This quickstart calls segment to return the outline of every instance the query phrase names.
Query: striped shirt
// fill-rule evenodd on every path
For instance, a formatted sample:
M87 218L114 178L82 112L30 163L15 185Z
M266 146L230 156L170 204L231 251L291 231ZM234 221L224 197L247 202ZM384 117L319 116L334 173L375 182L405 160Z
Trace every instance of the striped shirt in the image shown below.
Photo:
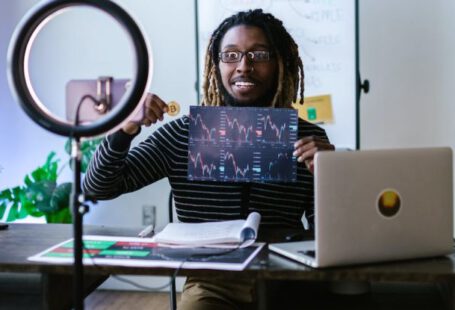
M292 228L301 228L303 214L312 227L314 212L314 183L313 176L302 163L297 163L297 182L289 183L248 183L193 181L187 180L188 162L189 117L184 116L162 126L137 146L130 149L131 142L134 137L119 131L105 138L98 148L91 161L82 185L83 191L91 194L101 200L114 198L122 194L134 191L163 178L168 178L173 192L176 211L179 220L183 222L200 222L238 219L245 216L241 214L255 211L261 214L261 226L276 226ZM300 119L298 134L299 139L305 136L318 136L328 141L325 131L320 127Z

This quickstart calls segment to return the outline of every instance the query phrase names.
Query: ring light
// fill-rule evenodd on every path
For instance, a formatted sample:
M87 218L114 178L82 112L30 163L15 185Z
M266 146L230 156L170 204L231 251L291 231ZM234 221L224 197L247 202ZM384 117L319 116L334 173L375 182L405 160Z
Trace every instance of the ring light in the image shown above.
M10 43L8 54L8 75L11 88L22 108L33 121L51 132L72 138L72 153L74 179L70 202L72 210L73 222L74 250L74 309L79 310L84 309L83 280L83 215L89 210L85 203L85 196L81 194L81 177L80 138L85 137L96 136L119 127L141 108L140 104L145 96L150 83L149 66L149 56L147 43L137 24L123 9L113 2L108 0L47 0L40 3L29 12L18 25ZM136 65L134 79L126 93L127 98L122 100L112 111L94 122L85 125L66 123L53 116L40 100L34 91L29 73L29 60L32 44L38 33L44 25L61 11L72 6L82 6L80 5L90 6L103 11L114 18L128 34L135 51Z
M149 60L149 51L147 42L138 26L126 11L112 1L86 0L59 0L51 1L47 0L40 3L25 16L17 27L12 37L8 53L8 75L11 88L22 108L33 121L51 132L65 136L87 137L99 135L120 126L126 119L140 108L138 104L143 98L149 87L151 78L149 74L152 64ZM128 34L135 50L136 66L131 86L122 100L112 111L96 121L83 125L66 123L53 116L37 96L32 86L28 67L30 53L33 41L41 28L61 11L72 6L82 6L80 5L90 6L103 11L114 18Z

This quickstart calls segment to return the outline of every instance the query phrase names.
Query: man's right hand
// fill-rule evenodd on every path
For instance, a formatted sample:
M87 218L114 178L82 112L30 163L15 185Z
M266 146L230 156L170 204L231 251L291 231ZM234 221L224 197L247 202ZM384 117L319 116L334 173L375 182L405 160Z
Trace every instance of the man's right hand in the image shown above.
M154 94L148 93L144 101L141 103L143 107L143 115L142 119L139 123L137 122L130 121L121 129L126 133L132 135L137 133L141 125L148 127L154 124L158 121L162 121L164 114L168 112L168 105L160 98Z

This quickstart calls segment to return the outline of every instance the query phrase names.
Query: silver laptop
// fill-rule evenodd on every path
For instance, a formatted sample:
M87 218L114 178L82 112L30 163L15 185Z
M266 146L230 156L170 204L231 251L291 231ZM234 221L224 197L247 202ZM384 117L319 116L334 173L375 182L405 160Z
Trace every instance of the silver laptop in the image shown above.
M348 152L318 152L315 158L315 241L306 241L270 244L269 249L280 254L316 268L436 256L444 255L453 252L453 215L452 150L448 148L420 148L418 149L372 150Z

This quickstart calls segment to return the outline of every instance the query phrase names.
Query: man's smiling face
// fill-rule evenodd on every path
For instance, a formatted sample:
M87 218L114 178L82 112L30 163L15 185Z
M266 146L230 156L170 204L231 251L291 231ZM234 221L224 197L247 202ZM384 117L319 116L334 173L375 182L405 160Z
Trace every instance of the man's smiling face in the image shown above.
M220 60L219 65L220 76L227 96L232 98L226 98L226 105L249 106L260 106L265 107L270 106L277 86L278 67L276 58L271 54L269 60L256 62L246 54L242 54L240 61L236 62L224 62ZM271 46L264 32L261 28L255 26L239 25L228 30L221 41L219 50L221 53L232 52L271 52Z

